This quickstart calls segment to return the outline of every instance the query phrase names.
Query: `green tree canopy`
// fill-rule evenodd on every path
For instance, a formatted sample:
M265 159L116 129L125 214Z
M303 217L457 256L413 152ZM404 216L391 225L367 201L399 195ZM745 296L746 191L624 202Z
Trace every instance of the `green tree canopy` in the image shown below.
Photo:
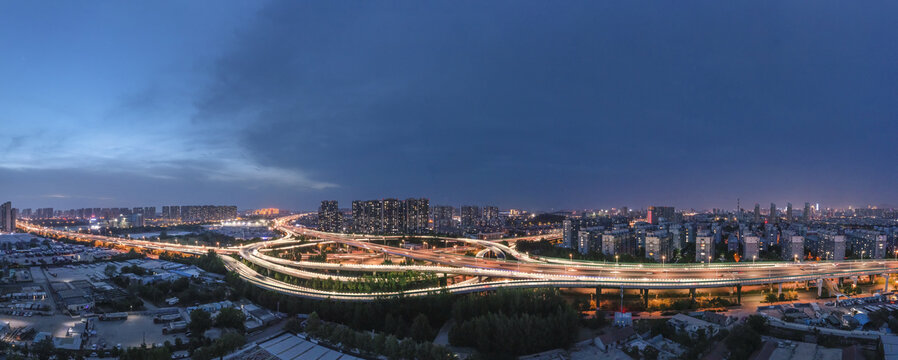
M191 330L193 337L202 337L206 330L212 327L213 322L210 315L207 311L200 309L195 309L190 314L190 320L189 329Z

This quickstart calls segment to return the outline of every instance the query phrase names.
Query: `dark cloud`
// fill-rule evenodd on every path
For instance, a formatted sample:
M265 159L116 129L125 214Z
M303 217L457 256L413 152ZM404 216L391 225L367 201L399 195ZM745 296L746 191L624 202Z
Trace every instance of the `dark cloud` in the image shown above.
M314 207L317 200L428 196L436 203L486 203L534 209L627 206L667 203L683 207L732 207L738 197L745 204L813 201L834 205L897 202L898 155L893 144L898 128L898 68L894 1L866 7L847 7L838 2L764 2L728 3L716 1L645 4L605 1L520 1L372 2L272 1L242 26L212 26L188 12L181 16L185 35L192 29L238 28L237 32L206 30L218 39L197 55L183 49L206 47L197 39L182 42L174 59L190 68L146 74L147 81L116 90L120 96L108 117L125 130L131 120L146 142L173 140L152 148L157 156L132 161L165 175L153 177L133 171L121 173L137 193L109 185L99 172L72 171L71 184L55 185L42 178L65 173L34 173L43 180L21 186L32 195L103 196L121 201L178 199L257 206ZM224 179L228 164L237 162L240 180ZM143 31L140 39L165 47L167 40ZM162 157L161 145L188 155ZM21 170L0 182L27 181ZM212 53L220 55L209 66L196 66ZM34 184L61 187L60 191L39 190ZM82 139L97 129L71 134ZM136 53L151 55L152 45Z
M303 169L343 187L321 194L347 200L360 197L427 195L444 202L500 202L507 205L551 207L630 204L665 200L683 205L721 205L735 197L792 200L836 198L828 192L852 186L872 186L893 199L897 193L884 185L895 172L896 155L888 146L898 112L888 104L895 94L895 30L884 11L846 10L834 3L819 3L815 11L780 3L722 4L715 2L642 6L624 3L567 2L562 6L533 2L372 3L273 1L217 64L214 82L198 101L197 121L228 120L243 125L239 141L256 160L267 165ZM860 181L857 171L873 175Z

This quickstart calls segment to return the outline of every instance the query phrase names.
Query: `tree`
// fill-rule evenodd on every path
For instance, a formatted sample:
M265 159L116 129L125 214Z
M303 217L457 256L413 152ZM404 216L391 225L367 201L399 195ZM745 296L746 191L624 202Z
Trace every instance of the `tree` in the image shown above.
M286 322L284 326L284 330L296 334L296 333L300 333L302 330L302 324L300 320L295 318L291 318Z
M753 329L756 333L764 333L766 330L768 325L766 317L759 315L751 315L746 319L746 324Z
M216 357L220 358L234 350L242 346L247 342L243 335L231 332L227 332L220 338L208 345L199 348L195 350L191 358L195 360L210 360Z
M32 345L31 352L35 354L39 360L48 360L53 354L55 348L52 342L52 339L48 337Z
M210 315L207 311L200 309L194 309L190 314L190 318L191 320L189 326L193 337L202 337L206 330L212 327L213 322Z
M117 270L117 267L114 265L110 264L105 267L104 272L105 275L110 278L114 277Z
M307 332L312 333L316 331L321 325L321 320L318 315L317 312L312 312L306 321L306 326Z
M176 280L172 283L171 290L173 292L180 292L185 290L189 288L190 283L190 279L186 277L183 277Z
M171 359L171 354L170 350L166 347L159 347L145 348L142 347L138 348L129 348L125 354L122 354L121 359L129 359L152 360L166 360Z
M724 341L728 350L730 351L730 359L739 360L745 360L757 349L761 346L762 341L760 335L754 330L750 324L745 324L734 327L733 329Z
M419 315L415 317L412 323L410 330L410 334L414 340L419 341L429 341L433 339L433 331L428 320L427 316L423 314L419 314Z
M238 330L242 332L245 330L245 323L246 318L244 314L241 310L230 307L221 309L215 320L215 326L221 328L230 328Z

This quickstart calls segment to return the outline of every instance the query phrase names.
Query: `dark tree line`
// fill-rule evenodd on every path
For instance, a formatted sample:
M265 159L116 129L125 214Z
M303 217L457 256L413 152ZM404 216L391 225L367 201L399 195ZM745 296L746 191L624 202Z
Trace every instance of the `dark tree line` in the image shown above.
M311 336L319 339L332 346L341 348L345 351L355 351L362 354L374 357L383 355L390 359L444 360L455 359L455 355L447 348L434 344L427 339L403 338L381 332L373 333L365 331L357 331L345 325L321 321L317 314L313 312L307 321L306 332ZM426 323L426 319L419 315L414 322L413 328ZM295 325L287 328L295 330Z
M244 297L251 300L255 303L272 310L278 310L292 316L298 314L307 314L315 312L325 321L340 323L355 329L380 331L395 335L399 338L411 337L411 328L415 318L423 314L432 329L437 329L450 318L453 301L460 296L441 293L426 297L393 297L371 302L360 303L307 299L278 293L259 288L242 280L236 273L230 273L225 280L233 288L232 301Z
M501 292L488 296L470 296L459 299L453 307L453 316L457 323L450 332L449 336L451 345L474 347L491 358L502 358L538 352L556 348L566 348L575 341L578 328L578 315L571 305L565 302L556 290L514 290Z

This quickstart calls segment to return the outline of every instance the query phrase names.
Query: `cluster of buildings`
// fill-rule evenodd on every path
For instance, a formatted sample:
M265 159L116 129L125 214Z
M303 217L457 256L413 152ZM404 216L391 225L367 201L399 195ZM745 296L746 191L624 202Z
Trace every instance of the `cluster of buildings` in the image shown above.
M608 358L621 359L641 358L650 353L654 354L653 358L670 360L682 358L690 348L690 344L679 343L660 334L652 336L651 332L640 333L633 327L632 318L619 315L630 315L626 313L615 313L614 331L606 331L602 335L575 345L572 352L580 353L570 357ZM712 312L696 312L691 314L677 314L667 320L667 324L672 330L685 335L690 339L697 339L701 336L714 336L722 330L732 327L735 323L735 318Z
M430 211L429 200L425 198L411 198L404 200L392 199L357 201L352 201L351 218L348 227L337 201L322 201L318 215L319 230L332 232L341 232L348 231L358 233L381 234L419 234L428 232L430 221Z
M442 205L430 206L428 198L410 198L405 200L392 199L374 200L361 200L353 201L348 217L340 208L337 201L333 200L322 201L318 213L318 226L322 231L335 232L347 232L377 234L422 234L431 232L444 234L465 233L474 233L499 230L503 224L498 206L463 206L457 211L456 207Z
M424 198L417 199L410 198L405 200L392 199L357 201L352 201L352 228L354 233L413 234L427 232L430 208L428 199Z
M589 215L569 216L562 223L563 240L561 246L584 254L601 253L607 256L627 255L652 259L658 262L672 259L673 254L679 255L679 261L709 262L718 260L722 255L733 254L728 260L745 261L774 258L795 261L808 259L841 260L848 258L881 259L898 253L898 223L893 222L876 225L864 225L863 219L853 222L830 222L824 217L812 218L811 204L806 204L804 211L793 211L790 205L780 213L772 203L770 214L761 219L758 204L753 212L724 213L720 212L707 213L677 212L675 208L666 206L651 206L645 213L645 218L616 218ZM691 258L683 259L684 254Z
M225 308L232 308L241 310L245 316L246 320L245 325L247 331L253 331L271 324L279 319L274 313L257 305L250 303L236 303L227 300L187 307L185 310L187 315L196 310L202 310L208 312L213 318L217 317L221 310Z
M74 262L104 260L116 255L119 251L76 244L69 244L47 239L38 238L30 234L18 233L12 234L0 235L0 259L8 263L25 266L40 265L65 264Z
M107 221L113 227L124 227L143 226L146 220L160 220L170 222L199 222L229 220L238 218L237 206L202 205L172 206L162 206L160 214L155 206L124 208L86 208L63 210L55 210L51 208L42 208L33 210L29 208L18 211L12 207L10 201L0 205L0 232L12 232L15 227L15 219L20 218L34 220L39 220L60 218L75 219L95 219ZM267 215L276 214L277 209L263 209L261 213Z

